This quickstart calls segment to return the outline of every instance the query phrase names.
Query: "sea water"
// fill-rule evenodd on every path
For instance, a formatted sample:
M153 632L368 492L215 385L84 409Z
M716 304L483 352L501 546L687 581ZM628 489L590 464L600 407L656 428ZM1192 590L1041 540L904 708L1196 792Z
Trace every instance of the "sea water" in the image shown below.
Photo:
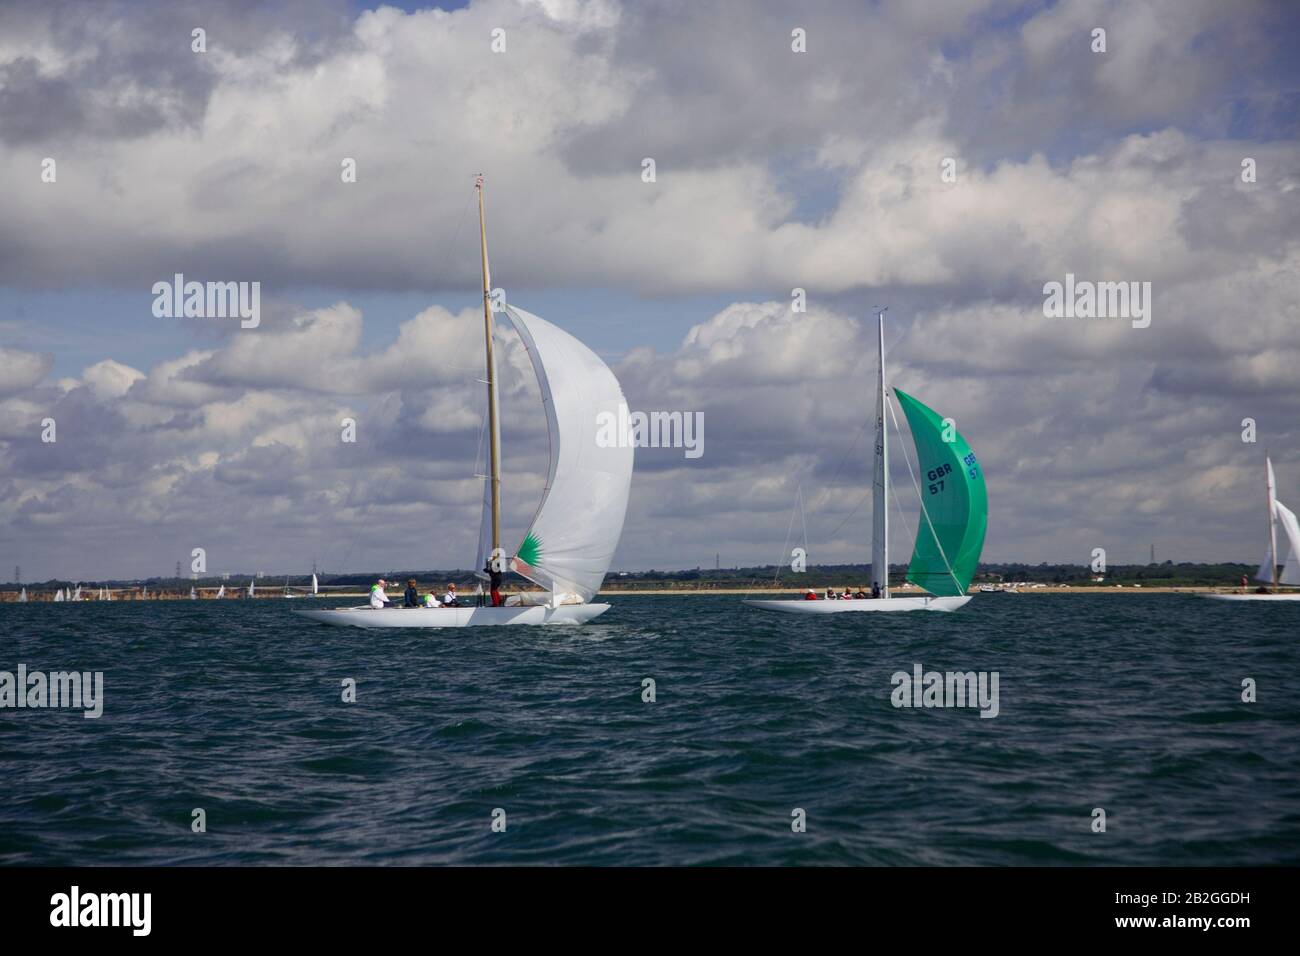
M1181 595L982 595L955 614L786 616L748 609L732 596L611 596L612 610L585 627L368 630L322 627L290 613L304 601L255 600L0 605L0 670L103 672L102 717L89 721L75 708L0 708L0 864L929 864L1207 865L1300 863L1300 605L1233 605ZM896 706L894 674L999 675L997 716L966 706Z

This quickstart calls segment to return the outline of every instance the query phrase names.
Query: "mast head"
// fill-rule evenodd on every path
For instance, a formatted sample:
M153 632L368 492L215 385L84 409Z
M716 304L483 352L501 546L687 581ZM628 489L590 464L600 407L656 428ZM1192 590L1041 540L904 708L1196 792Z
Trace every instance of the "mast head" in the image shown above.
M482 190L484 183L484 177L482 173L480 173L476 176L475 185L476 190Z

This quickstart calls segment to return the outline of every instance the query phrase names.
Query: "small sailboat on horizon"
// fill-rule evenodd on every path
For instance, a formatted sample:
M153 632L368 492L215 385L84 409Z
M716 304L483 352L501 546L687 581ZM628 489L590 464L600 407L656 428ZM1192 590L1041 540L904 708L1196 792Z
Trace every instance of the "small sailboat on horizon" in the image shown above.
M876 437L874 455L872 557L872 591L880 597L839 600L790 600L748 599L743 603L761 610L801 614L819 614L852 612L955 611L971 600L968 590L981 554L987 526L987 493L982 469L969 445L948 420L900 389L886 385L884 338L884 308L877 311L879 367L876 400ZM930 593L925 595L894 597L889 584L888 509L890 486L887 416L901 433L890 399L890 391L906 415L917 454L917 464L929 492L924 495L904 446L904 458L921 502L916 538L906 580Z
M1271 591L1263 589L1254 593L1204 593L1197 596L1224 601L1254 601L1273 602L1300 601L1300 591L1279 591L1281 585L1300 586L1300 522L1295 514L1277 498L1275 473L1270 459L1266 452L1265 459L1266 495L1268 515L1267 553L1255 576L1257 580L1273 587ZM1278 531L1280 525L1289 548L1289 556L1285 562L1281 560Z

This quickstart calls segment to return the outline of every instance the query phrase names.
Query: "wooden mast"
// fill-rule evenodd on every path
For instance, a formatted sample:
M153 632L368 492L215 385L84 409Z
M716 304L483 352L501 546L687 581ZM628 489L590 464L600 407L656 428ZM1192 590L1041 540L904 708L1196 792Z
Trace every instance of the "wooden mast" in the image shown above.
M1276 519L1274 511L1275 495L1275 481L1269 457L1266 451L1266 495L1269 515L1270 567L1272 574L1272 592L1276 594L1279 589L1278 584L1280 577L1280 563L1278 559L1276 528Z
M476 180L480 223L486 363L486 383L488 391L488 411L490 462L489 479L491 483L491 551L488 558L500 548L500 475L499 468L500 452L498 418L498 397L493 338L493 321L483 191L483 177L480 173Z

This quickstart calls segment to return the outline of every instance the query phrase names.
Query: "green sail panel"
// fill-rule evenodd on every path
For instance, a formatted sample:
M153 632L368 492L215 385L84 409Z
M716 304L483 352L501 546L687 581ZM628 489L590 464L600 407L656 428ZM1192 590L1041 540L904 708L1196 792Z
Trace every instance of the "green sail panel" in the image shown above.
M965 594L975 573L984 542L987 524L987 494L982 468L966 440L953 428L946 428L940 414L895 387L893 391L907 418L917 453L918 481L925 510L918 517L917 539L906 579L938 597Z

